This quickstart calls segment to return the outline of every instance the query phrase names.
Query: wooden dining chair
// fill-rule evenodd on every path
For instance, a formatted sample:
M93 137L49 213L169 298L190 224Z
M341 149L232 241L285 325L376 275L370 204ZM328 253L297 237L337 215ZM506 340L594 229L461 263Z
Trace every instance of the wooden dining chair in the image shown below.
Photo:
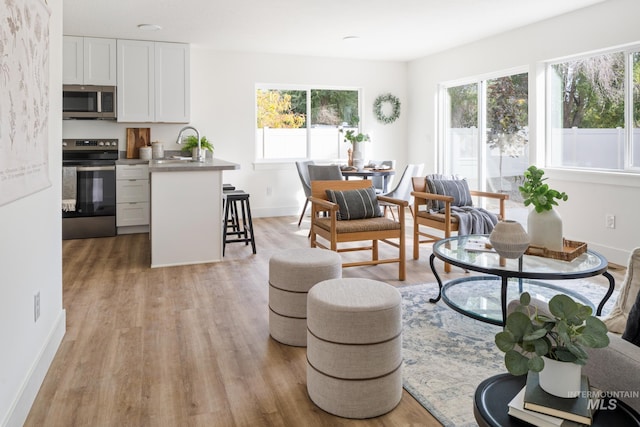
M432 243L443 238L450 238L453 232L459 232L459 221L452 213L452 208L458 198L451 194L438 194L438 192L431 192L427 183L428 179L451 181L457 180L437 174L412 178L412 182L414 203L413 259L419 259L419 244L424 243ZM505 219L505 201L510 197L506 193L496 193L468 190L468 197L483 197L498 200L499 204L498 220ZM445 262L445 272L451 272L451 265ZM445 236L438 235L428 229L440 230ZM440 193L446 193L446 191L440 191Z
M312 181L310 201L312 205L310 237L312 247L319 247L339 252L346 252L367 250L371 251L371 260L344 262L343 267L374 265L386 263L398 263L398 280L406 280L406 261L404 209L408 206L408 202L383 196L376 196L371 180L335 180L333 181ZM378 200L397 205L399 212L399 217L397 221L382 216ZM379 241L399 249L397 257L379 259ZM370 241L372 243L366 246L340 245L344 243ZM321 213L328 213L323 217Z

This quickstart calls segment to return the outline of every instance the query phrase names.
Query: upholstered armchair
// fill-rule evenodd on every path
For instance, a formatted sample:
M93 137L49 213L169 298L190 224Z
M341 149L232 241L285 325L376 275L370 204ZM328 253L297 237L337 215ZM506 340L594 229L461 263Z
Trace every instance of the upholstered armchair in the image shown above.
M453 232L463 233L462 223L454 211L460 207L473 207L472 197L483 197L498 200L499 204L499 210L495 215L497 220L505 219L505 202L508 198L508 194L486 192L469 190L466 180L447 177L440 175L429 175L425 177L414 177L412 180L414 203L413 259L419 259L419 243L431 243L441 239L451 237ZM486 227L481 233L490 233L492 227ZM451 272L450 264L445 264L445 272ZM483 216L488 213L480 208L476 208ZM439 230L443 236L434 234L432 230ZM470 230L464 230L465 234Z
M374 265L386 263L398 263L398 280L406 280L405 228L404 209L408 206L408 202L383 196L377 196L370 180L336 180L334 181L312 181L310 201L312 205L310 237L312 247L319 247L339 252L370 250L371 260L348 262L343 263L343 267ZM398 221L383 216L378 201L383 201L397 206L399 212ZM378 247L379 241L394 247L399 251L397 257L380 259ZM342 243L359 242L371 240L371 244L364 246L349 245L345 247Z

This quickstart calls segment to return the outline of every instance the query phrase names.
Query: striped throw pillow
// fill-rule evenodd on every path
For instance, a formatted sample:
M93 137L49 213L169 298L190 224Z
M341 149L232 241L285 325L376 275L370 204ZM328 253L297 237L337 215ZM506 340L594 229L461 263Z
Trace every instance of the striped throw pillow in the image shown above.
M434 194L450 196L454 198L451 206L472 206L473 202L466 179L460 179L446 180L427 178L427 185L430 193ZM431 200L430 210L437 211L444 209L445 203L441 201Z
M365 189L339 191L327 189L326 192L329 201L338 204L339 208L337 215L337 220L349 220L369 218L380 217L382 215L373 186Z

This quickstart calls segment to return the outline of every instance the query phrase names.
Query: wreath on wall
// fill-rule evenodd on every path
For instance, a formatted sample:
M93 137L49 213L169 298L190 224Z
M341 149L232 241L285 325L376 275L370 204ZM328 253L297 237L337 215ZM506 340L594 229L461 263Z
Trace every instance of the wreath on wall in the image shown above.
M385 124L390 124L397 120L400 114L400 108L401 104L398 98L390 93L386 93L379 96L375 99L374 104L374 113L378 121ZM388 113L383 110L388 110L387 106L391 106L391 111L392 112Z

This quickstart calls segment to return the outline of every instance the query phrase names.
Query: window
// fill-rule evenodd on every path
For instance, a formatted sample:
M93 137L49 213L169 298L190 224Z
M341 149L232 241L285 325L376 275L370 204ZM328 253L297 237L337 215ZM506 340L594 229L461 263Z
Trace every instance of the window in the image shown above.
M640 132L638 128L640 121L640 55L637 50L608 52L563 62L551 63L547 66L548 102L548 139L547 162L553 166L585 169L622 171L640 167Z
M348 144L344 144L341 130L358 129L359 119L360 91L356 89L294 88L295 89L260 86L256 90L257 123L256 136L257 158L266 160L307 158L332 160L347 157Z
M522 73L482 80L471 83L443 88L443 133L442 138L445 164L444 169L445 173L464 176L473 188L490 191L517 193L518 179L528 166L528 74Z

